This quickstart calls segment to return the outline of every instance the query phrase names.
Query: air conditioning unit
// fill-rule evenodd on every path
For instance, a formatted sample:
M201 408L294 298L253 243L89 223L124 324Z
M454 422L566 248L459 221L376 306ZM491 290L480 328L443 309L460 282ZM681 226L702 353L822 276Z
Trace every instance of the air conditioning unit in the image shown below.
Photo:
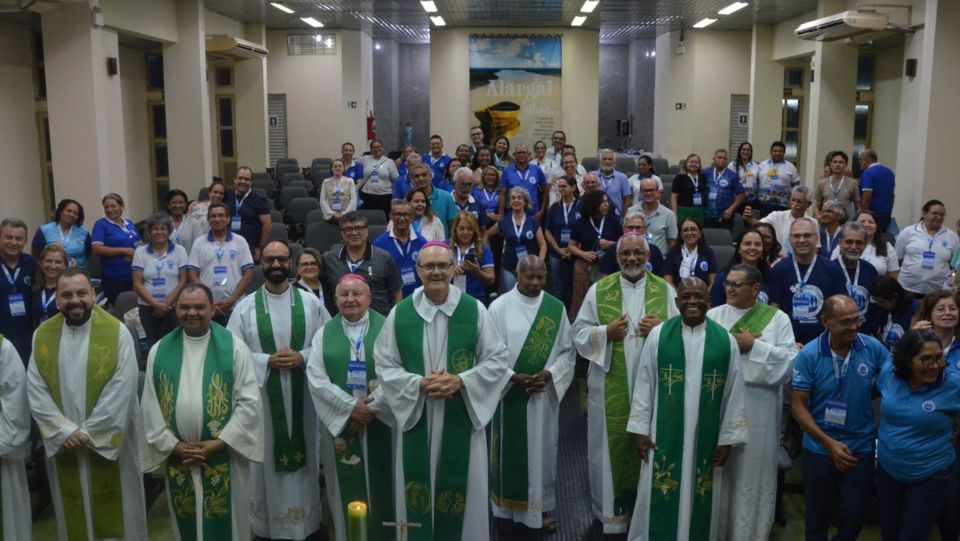
M205 46L207 57L217 60L236 60L257 59L266 57L268 53L267 49L258 44L235 37L208 36L205 41Z
M861 11L851 10L801 24L795 31L796 37L806 40L827 41L833 41L850 38L863 34L880 31L888 29L889 19L887 15L871 11Z

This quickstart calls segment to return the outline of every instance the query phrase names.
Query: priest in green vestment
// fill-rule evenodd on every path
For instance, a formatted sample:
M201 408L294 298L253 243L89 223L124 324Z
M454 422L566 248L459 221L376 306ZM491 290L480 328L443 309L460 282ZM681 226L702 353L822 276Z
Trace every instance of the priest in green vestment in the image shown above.
M348 537L346 507L353 502L364 502L367 506L367 540L372 541L395 540L396 532L392 526L383 524L394 522L393 461L394 438L392 428L395 423L385 402L374 362L374 344L386 318L370 308L372 298L369 286L361 274L345 274L335 287L335 298L338 314L318 331L312 341L306 374L311 396L322 426L320 449L335 541L346 541Z
M724 466L732 447L747 442L747 427L743 385L738 344L726 329L708 318L709 296L706 284L697 277L682 279L678 286L676 303L681 315L670 319L652 330L641 353L627 430L634 435L635 452L643 461L628 538L632 541L662 540L701 541L717 539L718 507Z
M390 311L375 345L375 361L385 401L396 419L398 432L395 498L397 538L401 540L489 541L486 427L491 420L508 379L505 345L483 305L451 285L454 261L453 253L442 242L430 242L421 249L416 268L423 285Z
M31 410L40 430L47 459L47 468L59 539L63 541L82 541L98 539L145 539L147 534L144 492L137 451L140 427L140 419L137 403L138 370L132 335L122 323L95 304L96 295L89 279L82 270L69 269L57 281L57 303L62 312L42 323L34 335L33 352L27 373L27 390Z

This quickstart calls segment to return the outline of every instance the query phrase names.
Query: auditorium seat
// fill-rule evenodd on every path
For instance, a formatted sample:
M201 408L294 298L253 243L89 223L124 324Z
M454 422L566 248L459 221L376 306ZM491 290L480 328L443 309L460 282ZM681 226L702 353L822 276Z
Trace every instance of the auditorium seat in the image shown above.
M308 191L305 187L299 186L290 186L282 189L278 201L277 199L277 204L280 210L287 210L292 201L297 198L305 198L309 196Z
M307 225L303 243L304 247L310 247L315 249L322 253L327 251L334 245L341 242L338 225L321 222L315 222ZM371 236L370 241L374 240Z
M381 210L375 209L358 209L357 213L367 218L368 225L387 225L387 220L385 214ZM370 236L371 241L376 237Z

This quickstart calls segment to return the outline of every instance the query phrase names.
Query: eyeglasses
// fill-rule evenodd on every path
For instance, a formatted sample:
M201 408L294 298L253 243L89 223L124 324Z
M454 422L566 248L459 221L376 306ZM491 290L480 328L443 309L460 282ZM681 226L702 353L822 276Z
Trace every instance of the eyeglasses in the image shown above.
M646 228L642 225L629 225L622 228L626 231L632 232L636 232L641 231Z
M738 289L742 287L755 285L753 284L755 283L743 282L723 281L722 286L726 289Z
M916 358L924 368L929 368L935 366L940 366L945 365L945 358L941 353L936 355L928 356L919 356Z
M449 263L438 263L422 265L418 263L418 267L422 269L427 272L432 272L439 271L443 272L449 270L453 266Z
M642 188L640 193L649 194L654 194L660 190L656 188Z
M940 305L933 308L932 312L940 314L941 313L955 313L960 312L960 308L956 305Z
M344 227L340 229L341 232L346 234L357 233L367 229L367 226L363 225L361 226L354 226Z
M285 264L289 262L291 258L288 256L262 256L262 261L267 264L270 265L277 263Z
M302 261L304 262L300 262L298 266L302 268L307 267L319 267L319 263L315 261Z
M407 212L392 212L391 215L398 218L407 218L411 216L411 214Z
M839 326L844 327L859 326L863 324L866 318L858 316L859 317L839 320L836 320L836 322Z

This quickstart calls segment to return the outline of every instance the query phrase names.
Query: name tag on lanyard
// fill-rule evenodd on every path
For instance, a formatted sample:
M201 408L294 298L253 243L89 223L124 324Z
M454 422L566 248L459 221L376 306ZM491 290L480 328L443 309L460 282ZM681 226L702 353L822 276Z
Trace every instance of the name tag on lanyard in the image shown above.
M702 195L699 190L699 180L691 180L693 184L694 192L692 197L693 201L693 205L698 207L703 206L703 199Z
M415 270L411 267L405 267L401 269L402 284L405 286L410 285L414 285L416 281Z
M8 304L10 313L12 317L20 317L27 316L25 300L23 294L16 293L8 295Z
M347 387L351 390L364 390L367 388L366 373L366 367L365 362L355 360L351 360L348 362L347 373Z
M827 400L824 416L824 422L826 426L834 428L845 428L848 408L846 401L837 398Z

